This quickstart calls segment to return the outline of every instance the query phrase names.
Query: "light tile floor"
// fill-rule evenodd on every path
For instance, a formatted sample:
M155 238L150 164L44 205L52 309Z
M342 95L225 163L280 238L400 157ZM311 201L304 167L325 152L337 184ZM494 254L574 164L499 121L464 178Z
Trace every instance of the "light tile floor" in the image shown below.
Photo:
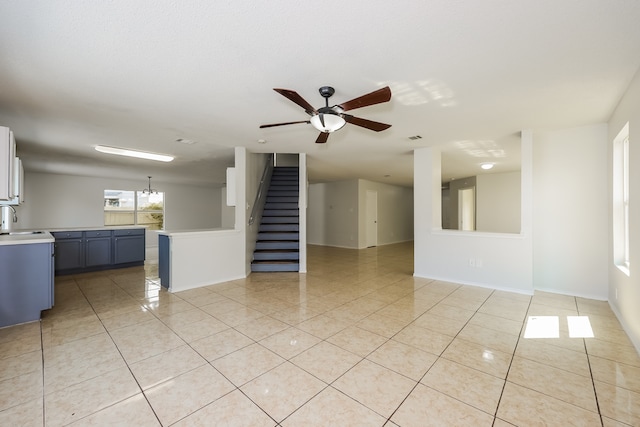
M412 243L360 250L309 247L309 273L259 273L249 278L173 294L160 288L154 266L56 278L56 305L41 321L0 330L0 426L211 426L608 426L640 425L640 359L606 302L536 292L533 297L412 277ZM588 319L595 337L587 337L575 327Z

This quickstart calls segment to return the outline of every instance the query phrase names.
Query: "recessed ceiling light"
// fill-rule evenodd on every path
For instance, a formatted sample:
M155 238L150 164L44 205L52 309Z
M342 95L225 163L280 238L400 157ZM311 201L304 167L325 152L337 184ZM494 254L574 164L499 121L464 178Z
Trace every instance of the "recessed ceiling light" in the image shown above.
M267 141L264 139L259 139L257 142L260 144L266 144Z
M493 168L494 167L494 163L483 163L480 165L482 169L487 170L489 170Z
M95 147L96 151L104 153L139 158L158 161L167 162L174 160L173 156L147 152L128 149L106 146L99 145Z

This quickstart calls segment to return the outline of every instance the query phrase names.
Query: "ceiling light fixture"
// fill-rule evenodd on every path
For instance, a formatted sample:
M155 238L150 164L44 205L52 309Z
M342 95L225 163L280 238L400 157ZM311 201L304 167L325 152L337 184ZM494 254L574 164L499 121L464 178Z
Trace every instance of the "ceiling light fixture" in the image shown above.
M347 122L339 115L335 113L326 112L313 115L309 120L314 127L321 132L327 133L331 133L336 131L342 128Z
M169 162L175 159L173 156L134 150L114 147L99 145L95 147L95 150L104 153L145 159L165 162Z
M154 189L151 188L151 180L152 176L148 176L148 188L143 189L142 192L144 194L158 194L158 191Z
M483 163L480 165L483 170L489 170L493 168L494 167L494 163Z

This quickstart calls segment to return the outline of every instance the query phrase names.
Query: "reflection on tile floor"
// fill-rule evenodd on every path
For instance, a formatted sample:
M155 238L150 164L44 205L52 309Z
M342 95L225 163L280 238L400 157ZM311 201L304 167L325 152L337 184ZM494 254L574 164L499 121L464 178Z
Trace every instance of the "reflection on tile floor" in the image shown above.
M357 250L310 246L307 273L253 273L249 278L172 294L160 288L155 266L56 278L56 306L43 314L42 322L0 329L0 425L5 426L170 426L531 426L640 426L640 359L606 302L537 292L533 297L412 277L413 266L412 243Z

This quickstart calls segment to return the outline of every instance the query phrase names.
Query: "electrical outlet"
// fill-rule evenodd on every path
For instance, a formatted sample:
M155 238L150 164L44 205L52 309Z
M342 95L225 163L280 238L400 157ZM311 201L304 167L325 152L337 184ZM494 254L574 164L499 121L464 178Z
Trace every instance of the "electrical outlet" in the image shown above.
M474 265L478 268L484 267L483 266L483 261L479 258L477 259L476 260L476 265Z
M473 258L469 258L469 266L472 267L476 267L476 260Z

